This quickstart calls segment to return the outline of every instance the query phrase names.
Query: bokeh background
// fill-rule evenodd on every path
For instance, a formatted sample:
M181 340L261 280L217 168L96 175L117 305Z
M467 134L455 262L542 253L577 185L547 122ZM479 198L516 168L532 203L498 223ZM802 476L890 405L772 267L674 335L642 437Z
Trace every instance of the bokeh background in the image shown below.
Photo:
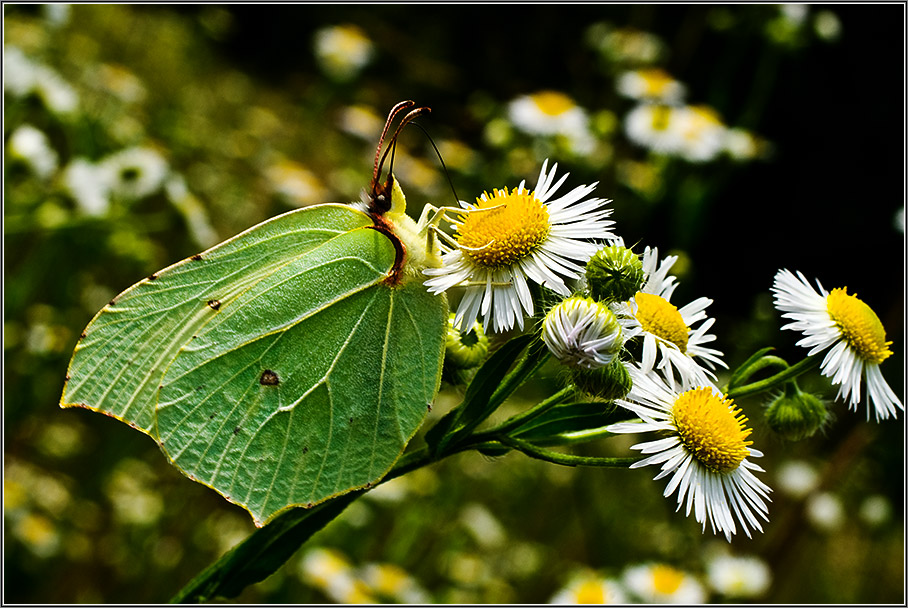
M57 407L70 354L83 327L112 296L153 271L196 253L274 214L317 202L357 200L371 177L372 155L386 111L399 100L412 99L434 111L420 121L438 145L459 198L468 200L493 187L532 185L545 157L572 173L567 186L599 181L598 194L612 199L617 230L628 244L679 254L677 302L709 296L717 344L732 367L765 345L793 363L803 354L772 308L769 288L777 268L800 270L829 288L846 285L877 311L894 345L882 371L904 402L904 5L653 5L218 5L174 6L4 5L4 601L13 603L164 602L198 572L254 529L246 513L169 467L152 440L105 416ZM307 544L277 573L235 599L246 602L543 602L595 597L597 585L629 601L864 603L904 602L904 416L877 424L835 402L832 421L821 433L800 442L784 441L766 427L761 398L742 399L773 495L766 533L725 543L675 511L652 472L561 468L513 454L493 459L473 453L459 455L367 494ZM394 166L415 215L424 203L451 204L455 197L428 141L416 128L401 137ZM683 147L660 140L656 119L630 124L654 99L700 118ZM562 376L554 366L506 409L514 412L559 385ZM626 453L632 438L579 447L585 454ZM444 386L432 417L457 404L462 387ZM831 400L836 392L814 373L800 385Z

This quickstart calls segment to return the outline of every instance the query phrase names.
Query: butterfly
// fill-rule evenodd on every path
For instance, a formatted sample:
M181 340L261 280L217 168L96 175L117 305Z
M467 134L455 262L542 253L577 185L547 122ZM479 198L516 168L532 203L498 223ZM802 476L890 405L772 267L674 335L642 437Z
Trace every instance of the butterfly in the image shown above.
M289 507L314 505L335 496L376 483L389 471L423 421L440 385L448 310L446 296L430 294L422 284L420 269L437 258L422 226L405 214L406 198L391 173L381 182L382 167L403 126L430 109L405 101L392 108L377 146L372 181L363 204L324 203L280 214L202 252L146 277L111 300L89 323L74 349L61 399L61 407L82 407L111 416L154 438L169 461L191 479L209 487L249 511L258 527ZM382 147L395 117L406 112L382 155Z

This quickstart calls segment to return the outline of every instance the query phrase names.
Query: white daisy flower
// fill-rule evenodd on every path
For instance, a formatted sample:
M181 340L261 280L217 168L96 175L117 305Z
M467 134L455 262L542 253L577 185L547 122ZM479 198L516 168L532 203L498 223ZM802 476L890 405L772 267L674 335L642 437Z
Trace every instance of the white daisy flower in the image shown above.
M694 605L704 603L706 599L706 593L702 585L691 575L666 564L654 563L628 567L623 574L622 581L625 587L640 600L645 603L678 604Z
M618 77L616 84L617 91L623 96L639 100L649 100L667 103L679 103L685 94L685 86L662 70L657 68L649 68L625 72Z
M642 336L643 346L641 365L644 372L648 372L656 366L663 372L670 386L674 385L675 373L692 384L707 384L716 379L711 370L717 366L728 367L721 359L722 352L703 345L716 339L715 335L706 333L715 320L707 317L705 310L713 300L701 297L679 309L670 303L671 296L677 286L676 278L668 273L678 256L668 256L660 263L658 257L658 249L646 247L642 257L643 269L647 278L640 290L630 300L613 304L613 309L622 325L627 340ZM660 358L656 365L657 353ZM702 367L701 362L710 369Z
M375 53L374 45L362 29L354 25L347 24L322 28L315 32L314 39L314 50L316 59L320 66L329 76L338 80L349 80L356 76L372 59Z
M764 594L770 587L772 576L768 565L761 558L754 556L735 556L727 554L720 554L711 558L707 564L707 576L710 587L717 592L727 597L742 598L755 598Z
M811 287L804 275L798 272L796 277L792 272L783 269L776 274L772 288L775 298L775 307L783 313L782 317L794 320L781 328L802 332L805 336L796 344L810 349L808 357L829 349L820 366L821 372L839 387L837 398L846 398L850 409L856 410L861 398L861 382L863 377L867 384L867 420L872 408L877 421L896 415L897 409L905 410L902 403L883 378L879 365L892 354L881 322L872 309L855 295L847 294L847 288L837 288L828 293L817 280L818 292Z
M655 480L671 476L664 493L665 498L678 491L677 511L684 503L688 517L693 507L695 519L705 527L708 519L713 532L723 532L729 542L737 530L736 520L749 538L750 528L763 531L757 517L767 520L770 489L752 473L764 469L749 461L747 457L761 457L762 453L749 447L753 442L746 440L753 430L745 427L747 419L732 400L724 396L713 386L685 385L680 392L667 385L662 377L631 367L633 387L626 399L618 399L616 403L634 413L642 421L613 424L608 430L614 433L658 432L662 438L631 446L650 456L632 464L631 469L658 464L661 469Z
M714 110L706 106L674 106L656 103L644 103L631 110L625 118L625 133L632 142L660 153L676 156L692 162L705 162L713 159L726 149L727 129Z
M628 599L618 583L610 579L604 578L592 571L584 571L574 575L565 586L556 592L549 601L550 604L626 604Z
M607 306L590 298L575 296L564 300L550 310L543 322L542 338L553 355L565 365L594 369L607 366L621 350L623 344L621 327L615 316Z
M56 171L58 164L58 155L51 145L47 137L43 132L28 124L20 125L11 135L8 144L12 156L23 160L40 179L47 179Z
M363 582L377 595L379 600L386 599L408 604L427 604L432 602L429 595L411 575L401 567L388 563L371 563L365 565L360 569Z
M99 165L100 169L108 173L112 193L131 199L139 199L154 193L161 188L169 171L167 161L156 151L150 148L138 147L132 147L117 152L105 158Z
M664 104L642 103L630 111L625 118L624 125L625 133L631 142L659 153L668 154L677 154L682 147L684 142L677 126L681 110L679 108Z
M462 210L457 210L458 218L450 220L457 233L449 243L441 243L442 267L423 270L430 278L424 283L432 293L440 293L456 286L466 286L454 322L461 329L468 329L481 315L483 328L487 332L490 321L494 332L508 331L516 325L523 328L523 314L533 315L534 307L528 284L529 279L564 296L572 293L564 281L581 276L584 264L598 249L602 240L616 237L609 229L615 223L607 218L612 210L603 208L610 200L589 197L597 184L580 186L556 199L554 195L567 178L567 173L555 182L556 164L548 171L546 160L543 164L535 191L526 190L524 181L514 190L497 189L478 198L475 205L461 201Z
M551 136L556 135L564 136L571 144L573 151L579 154L587 153L592 149L594 142L589 129L589 118L587 112L569 96L559 91L544 90L531 94L519 96L508 104L508 118L518 129L531 135Z
M679 155L686 160L694 162L704 162L712 160L726 149L727 135L728 129L715 110L708 106L702 105L695 106L685 106L681 108L676 126L680 134L682 143Z
M111 186L109 172L103 170L97 165L82 157L77 157L70 162L63 171L63 181L65 186L82 212L90 216L103 217L110 210L110 192Z

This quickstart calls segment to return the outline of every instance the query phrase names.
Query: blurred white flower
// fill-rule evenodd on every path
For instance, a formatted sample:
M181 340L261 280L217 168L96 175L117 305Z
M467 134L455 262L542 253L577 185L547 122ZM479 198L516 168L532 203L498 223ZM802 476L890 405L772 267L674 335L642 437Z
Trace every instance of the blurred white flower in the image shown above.
M340 603L375 603L366 584L357 578L350 562L340 551L334 549L320 548L315 548L304 554L299 567L299 575L303 582L318 589L334 601Z
M624 572L622 579L625 587L643 603L684 604L700 604L706 601L706 593L702 585L692 575L665 564L652 563L628 567Z
M339 127L345 132L359 137L371 142L378 138L384 125L384 118L380 116L370 107L359 105L351 105L341 110L339 117Z
M904 206L898 210L894 216L893 221L894 225L898 231L904 234L905 230L905 211Z
M713 159L725 149L727 128L719 118L715 111L707 106L682 106L678 107L661 104L641 104L629 112L625 119L625 133L632 142L660 153L677 156L692 162L705 162Z
M374 54L374 46L363 30L354 25L339 25L319 29L314 36L314 49L316 59L319 65L328 76L340 80L349 80L356 76L371 60Z
M162 187L169 170L166 160L157 152L150 148L134 147L117 152L103 159L100 165L101 170L107 172L112 194L131 199L139 199L154 193Z
M327 191L314 173L298 163L287 160L280 160L267 168L265 172L270 185L274 192L287 198L292 204L302 206L321 202L327 195Z
M786 3L778 5L779 10L782 17L794 26L799 26L803 24L807 17L809 10L809 6L805 4Z
M402 568L393 564L385 563L365 564L361 569L361 579L370 589L383 598L387 598L405 604L427 604L431 602L429 595L419 584L419 583Z
M574 575L565 586L557 591L548 602L551 604L623 604L627 603L626 595L618 583L590 571L584 571Z
M594 144L589 128L589 118L586 111L567 95L558 91L544 90L531 94L519 96L508 104L508 118L518 129L530 135L551 136L557 135L564 136L570 143L574 152L580 154L589 152Z
M761 140L749 131L739 128L726 129L725 136L725 150L728 155L735 160L744 161L755 159L763 155L767 146L766 142Z
M47 109L58 115L68 115L75 111L78 105L78 96L73 88L52 69L27 57L20 49L14 46L4 46L4 91L11 93L14 97L22 97L34 93L41 99Z
M472 535L478 544L487 549L501 546L507 538L507 534L504 528L494 515L485 507L478 503L468 503L461 512L460 521Z
M650 68L625 72L618 77L616 85L617 91L623 96L638 100L645 100L670 104L680 102L685 94L685 88L683 84L673 78L663 70L656 68Z
M592 25L587 31L586 36L591 46L597 50L610 60L620 63L651 64L665 54L666 44L657 36L650 33L630 28L612 29L608 24L600 22Z
M842 28L840 20L833 12L827 10L823 10L816 13L814 17L813 24L814 30L818 37L826 41L831 42L836 40L840 37Z
M71 14L71 5L64 3L54 3L40 4L46 21L52 28L58 28L66 25L69 21Z
M108 211L110 206L110 181L107 173L86 159L80 157L72 160L63 171L63 183L75 201L79 209L87 215L100 217L105 215Z
M44 133L31 125L25 124L17 128L10 137L8 145L11 155L24 161L39 178L46 179L56 171L58 163L58 156L55 150L51 147L48 139Z
M726 554L720 554L709 561L707 565L707 576L710 587L717 592L728 597L739 598L752 598L759 597L767 591L771 583L771 572L767 564L757 556L734 556Z
M841 528L844 523L846 518L844 508L838 496L828 492L821 492L811 496L807 501L806 506L806 513L808 521L813 525L815 529L821 532L833 532Z
M866 497L860 506L858 514L861 520L871 527L877 527L886 523L892 517L892 507L890 502L885 496L877 494Z
M191 235L198 244L206 249L216 244L220 240L210 221L208 214L204 206L189 190L183 177L178 174L174 174L164 183L164 188L167 198L183 217Z
M33 90L35 82L35 66L18 47L7 44L4 48L3 67L3 77L4 91L9 93L16 97L23 97Z
M803 499L817 488L820 480L820 476L815 467L804 461L798 460L793 460L786 462L779 466L776 473L777 485L782 492L796 499Z
M715 111L708 106L699 105L681 107L679 120L677 126L683 141L680 153L681 157L693 162L705 162L713 159L724 149L727 129Z

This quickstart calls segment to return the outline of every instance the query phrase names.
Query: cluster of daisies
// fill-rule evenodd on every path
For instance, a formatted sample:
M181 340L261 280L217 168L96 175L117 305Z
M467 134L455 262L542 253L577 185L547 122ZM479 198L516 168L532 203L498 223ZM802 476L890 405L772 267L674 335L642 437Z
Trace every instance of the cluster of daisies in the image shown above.
M636 101L637 105L627 114L624 123L625 133L632 142L658 153L679 157L692 162L710 161L724 153L737 160L747 160L761 156L765 151L766 143L744 129L728 127L713 108L700 104L692 105L684 102L686 87L663 70L654 67L623 72L616 81L616 89L622 95Z
M754 475L763 470L750 459L762 456L748 438L752 431L738 405L717 387L715 369L726 366L720 351L706 346L716 338L708 332L714 321L705 312L712 300L699 298L678 308L671 301L678 279L669 273L676 257L659 258L657 249L646 248L641 257L627 249L614 231L607 200L591 196L597 184L579 186L557 197L568 175L556 179L556 167L544 162L534 191L521 182L517 189L497 189L446 213L455 234L441 242L441 266L425 269L427 289L437 294L459 286L463 293L454 315L453 325L465 332L481 324L483 331L501 332L523 327L525 318L535 314L531 285L546 288L564 298L547 311L541 327L542 337L555 358L579 373L599 374L613 384L622 375L629 378L625 389L608 397L634 415L635 420L611 425L611 433L655 432L660 438L632 446L646 456L632 467L660 466L656 479L669 478L663 495L677 494L677 507L730 540L739 527L748 535L767 519L770 488ZM801 274L779 271L773 287L778 309L795 321L784 328L803 332L800 345L810 348L809 356L829 349L820 367L854 408L860 401L862 379L867 381L868 407L880 420L904 407L880 374L879 364L891 354L880 321L867 305L843 289L815 292Z

